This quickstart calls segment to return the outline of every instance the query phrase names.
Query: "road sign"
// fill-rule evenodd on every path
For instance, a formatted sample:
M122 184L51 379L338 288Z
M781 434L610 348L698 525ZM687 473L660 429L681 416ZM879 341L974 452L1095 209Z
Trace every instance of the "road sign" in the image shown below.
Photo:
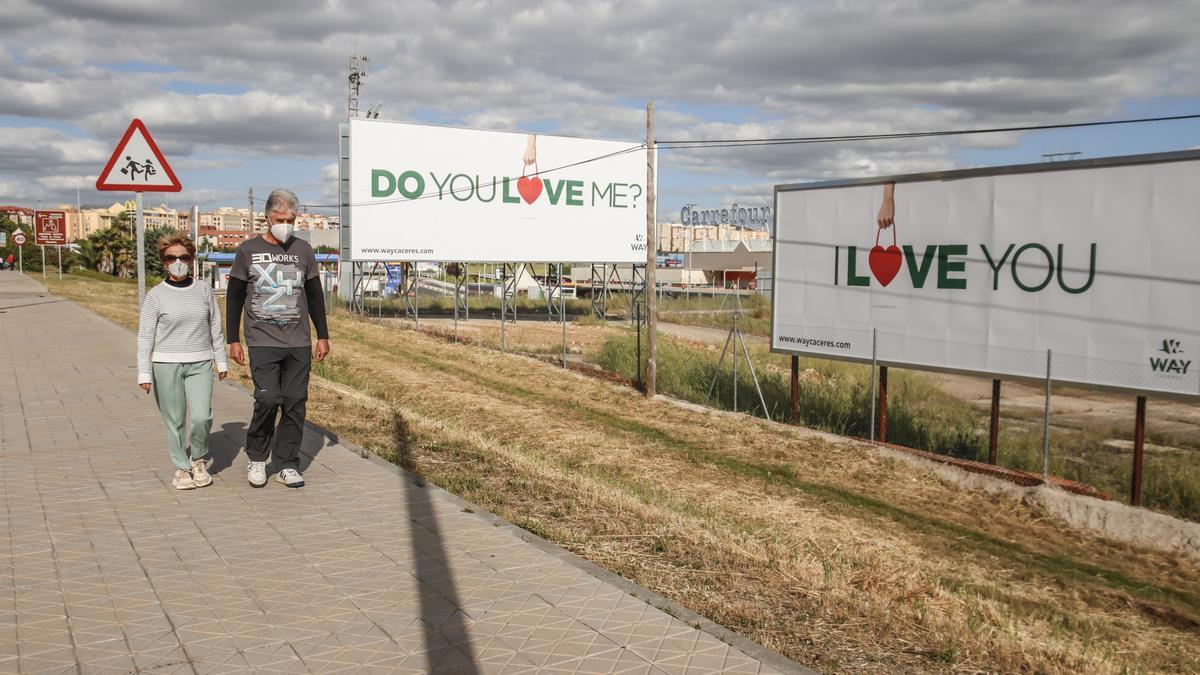
M13 241L15 245L19 246L23 246L26 242L26 237L24 233L18 230L13 233Z
M67 244L66 223L66 211L35 211L35 244L45 246L59 246Z
M177 192L181 190L181 184L140 119L134 119L128 127L98 179L96 185L96 190L107 191L152 192Z

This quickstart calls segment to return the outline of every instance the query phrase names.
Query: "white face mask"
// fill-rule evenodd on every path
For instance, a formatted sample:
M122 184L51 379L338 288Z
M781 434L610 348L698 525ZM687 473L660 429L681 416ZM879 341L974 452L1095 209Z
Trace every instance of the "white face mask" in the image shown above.
M167 267L169 273L176 278L184 278L190 270L190 266L186 263L180 260L176 260L170 263Z
M288 223L273 223L270 227L270 231L273 237L282 244L287 242L291 236L294 228L294 224Z

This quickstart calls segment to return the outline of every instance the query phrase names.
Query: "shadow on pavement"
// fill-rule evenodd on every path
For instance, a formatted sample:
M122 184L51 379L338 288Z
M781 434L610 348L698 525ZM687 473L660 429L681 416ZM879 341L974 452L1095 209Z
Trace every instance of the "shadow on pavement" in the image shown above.
M230 467L241 449L245 441L247 427L244 422L224 422L218 430L214 430L210 435L210 457L212 461L208 472L215 475Z
M412 442L407 423L399 413L393 413L395 447L401 467L410 472L411 480L402 482L407 501L413 550L417 552L414 574L420 582L420 605L425 648L430 672L450 672L477 675L476 659L464 615L460 609L460 601L453 571L447 564L447 554L430 494L423 479L417 474L412 452Z

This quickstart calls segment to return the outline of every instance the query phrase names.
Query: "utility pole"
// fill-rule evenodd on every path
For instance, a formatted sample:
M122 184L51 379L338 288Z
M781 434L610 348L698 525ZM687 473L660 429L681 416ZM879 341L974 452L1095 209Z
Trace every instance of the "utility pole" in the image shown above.
M339 235L338 290L339 299L353 303L357 294L358 282L361 275L357 263L353 263L349 260L350 242L349 233L350 223L348 193L343 192L343 177L339 172ZM366 74L364 65L369 59L365 56L355 54L349 57L348 78L347 117L346 132L339 132L339 166L344 166L349 144L348 135L349 122L359 115L359 92Z
M191 216L190 235L194 245L198 245L199 239L199 214L198 205L193 205L191 212ZM199 268L199 254L193 257L193 279L200 279Z
M253 187L250 187L248 191L248 228L250 233L255 232L254 205Z
M646 186L647 262L645 277L647 316L647 364L645 384L645 395L651 399L656 393L656 314L657 307L656 296L656 251L657 247L656 230L655 156L655 148L653 118L653 101L647 101L647 182Z

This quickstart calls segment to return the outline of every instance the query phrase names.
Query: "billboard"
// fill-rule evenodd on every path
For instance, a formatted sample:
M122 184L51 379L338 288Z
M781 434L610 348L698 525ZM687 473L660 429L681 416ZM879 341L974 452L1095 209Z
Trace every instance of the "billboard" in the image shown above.
M554 262L646 262L646 152L639 143L590 140L565 137L443 127L354 118L349 124L349 257L356 261Z
M35 244L40 245L58 246L65 245L67 241L66 212L61 210L53 211L40 210L35 212Z
M775 351L868 362L874 353L880 364L986 374L998 377L1045 378L1049 359L1054 381L1151 393L1200 397L1200 264L1200 213L1193 208L1195 187L1200 184L1200 151L1179 152L820 183L777 186L772 344Z

